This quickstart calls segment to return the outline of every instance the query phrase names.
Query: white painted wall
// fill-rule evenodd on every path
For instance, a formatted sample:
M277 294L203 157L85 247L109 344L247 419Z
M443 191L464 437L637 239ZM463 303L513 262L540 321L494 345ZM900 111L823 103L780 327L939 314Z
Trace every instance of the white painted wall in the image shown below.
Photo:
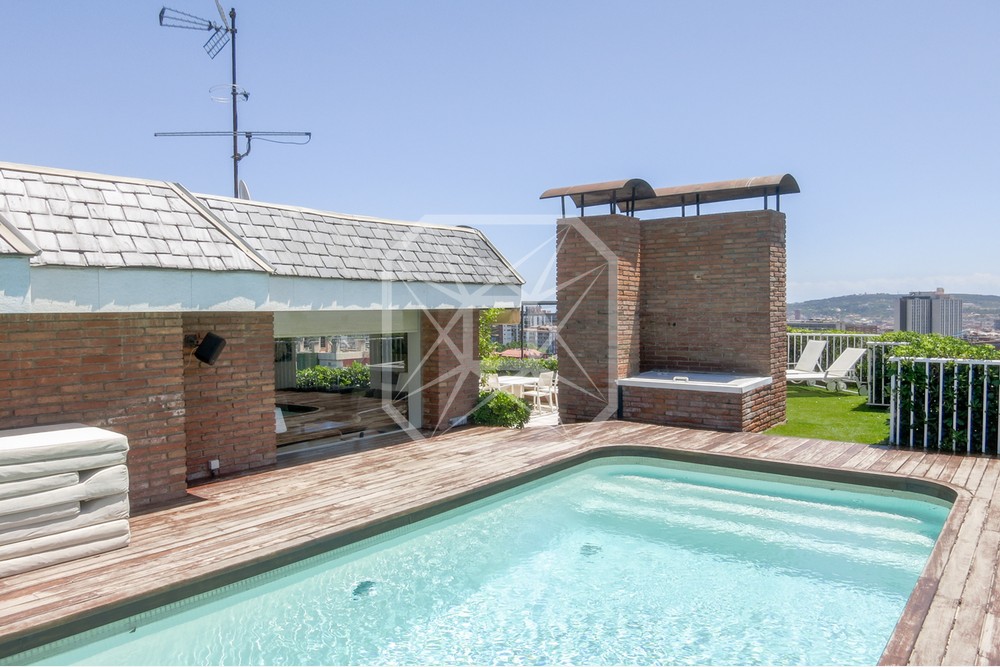
M338 280L274 276L261 272L184 271L132 268L128 269L80 268L29 265L24 257L1 257L0 262L0 312L93 312L228 311L370 311L415 309L517 307L520 302L520 285L478 285Z
M29 262L27 257L17 256L0 255L0 313L7 313L26 312L27 305L30 301L29 287L30 283L29 272Z

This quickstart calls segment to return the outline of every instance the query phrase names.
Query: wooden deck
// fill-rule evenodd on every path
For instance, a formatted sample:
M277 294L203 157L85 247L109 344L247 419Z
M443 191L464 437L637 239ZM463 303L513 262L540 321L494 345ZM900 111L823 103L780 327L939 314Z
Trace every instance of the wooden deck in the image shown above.
M846 470L910 476L948 484L959 492L954 509L882 660L887 664L1000 664L1000 580L996 576L1000 543L1000 499L996 500L1000 460L897 450L879 447L749 434L732 434L615 422L597 424L530 428L522 431L470 428L414 442L397 435L397 444L375 448L357 444L283 460L277 467L192 488L186 501L132 518L132 544L126 549L0 580L0 655L9 655L65 631L77 629L97 612L107 617L141 610L143 597L166 601L180 594L250 572L269 559L363 535L373 522L404 522L408 514L457 497L604 447L635 445Z

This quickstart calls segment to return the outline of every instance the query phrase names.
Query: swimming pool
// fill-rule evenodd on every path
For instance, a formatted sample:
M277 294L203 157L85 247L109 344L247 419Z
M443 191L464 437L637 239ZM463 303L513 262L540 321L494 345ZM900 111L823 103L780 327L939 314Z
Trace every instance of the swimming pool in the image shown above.
M83 646L74 638L8 660L46 664L542 664L871 664L877 661L948 513L948 504L922 495L649 459L619 458L594 461L418 524L179 604L85 633Z

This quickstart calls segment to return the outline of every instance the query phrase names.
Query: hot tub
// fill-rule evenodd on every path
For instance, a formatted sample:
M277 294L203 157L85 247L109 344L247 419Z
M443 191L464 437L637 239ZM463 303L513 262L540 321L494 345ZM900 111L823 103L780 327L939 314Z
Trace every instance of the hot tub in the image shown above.
M774 390L772 377L733 373L686 371L654 370L618 380L619 418L628 421L728 431L762 431L784 420L784 397Z

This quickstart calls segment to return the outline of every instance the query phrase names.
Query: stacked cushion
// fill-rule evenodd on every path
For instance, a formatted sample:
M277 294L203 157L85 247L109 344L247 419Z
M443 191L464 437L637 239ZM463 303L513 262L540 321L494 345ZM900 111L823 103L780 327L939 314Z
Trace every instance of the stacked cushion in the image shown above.
M0 431L0 577L18 573L123 547L129 543L128 471L125 464L128 448L127 437L102 429L76 423Z

